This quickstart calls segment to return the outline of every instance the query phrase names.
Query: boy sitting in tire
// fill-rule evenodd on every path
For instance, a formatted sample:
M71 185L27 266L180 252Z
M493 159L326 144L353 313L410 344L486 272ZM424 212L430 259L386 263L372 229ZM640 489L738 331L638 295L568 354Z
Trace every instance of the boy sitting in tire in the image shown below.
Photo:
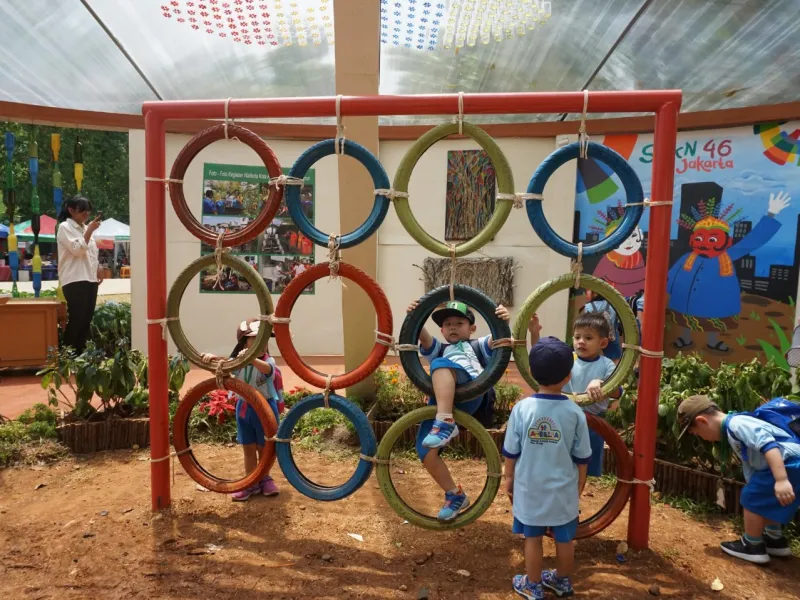
M719 442L722 457L731 449L741 461L746 484L741 493L740 503L744 510L744 533L740 540L721 543L721 549L727 554L755 564L768 564L771 556L788 557L793 554L781 526L788 524L800 508L800 405L780 398L766 403L751 413L736 413L726 414L706 395L696 395L683 400L678 409L678 420L681 427L680 437L689 432L711 442Z
M445 463L439 456L439 451L458 435L458 429L453 416L454 397L456 386L473 380L479 376L492 354L491 335L474 340L469 339L476 330L474 313L464 302L452 301L433 313L431 318L440 328L445 344L434 338L423 328L419 334L420 353L429 361L434 392L434 396L428 403L437 405L436 419L421 422L416 444L417 452L424 466L445 493L445 502L437 517L441 521L450 521L469 506L470 502L460 485L456 485ZM484 396L459 403L459 409L470 414L475 414L483 406ZM501 319L508 321L511 317L505 307L498 305L494 313ZM412 312L419 304L415 300L409 305L407 312Z

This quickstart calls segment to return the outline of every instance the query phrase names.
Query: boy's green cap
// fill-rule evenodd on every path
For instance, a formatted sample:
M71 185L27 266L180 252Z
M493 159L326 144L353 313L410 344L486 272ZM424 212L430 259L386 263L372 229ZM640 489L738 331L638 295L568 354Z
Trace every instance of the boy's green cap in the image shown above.
M452 316L466 318L470 324L475 324L475 318L473 313L465 303L458 301L449 301L441 308L435 311L430 318L441 328L445 319Z

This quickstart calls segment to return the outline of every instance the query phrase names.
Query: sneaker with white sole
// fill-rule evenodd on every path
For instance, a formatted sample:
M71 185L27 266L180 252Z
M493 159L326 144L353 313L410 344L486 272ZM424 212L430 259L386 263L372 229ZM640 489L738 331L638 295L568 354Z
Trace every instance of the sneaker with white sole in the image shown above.
M470 502L467 496L459 485L456 492L446 492L444 505L437 515L438 521L449 521L455 519L459 513L469 507Z
M791 557L793 554L787 538L783 535L777 538L770 537L769 535L764 535L764 543L766 547L766 551L768 555L776 557Z
M721 543L721 548L723 552L740 559L756 564L765 564L770 562L770 557L765 543L752 544L743 537L735 541Z
M545 596L542 583L530 583L528 580L527 575L516 575L512 581L512 587L517 594L528 600L543 600Z
M254 495L262 494L262 488L260 484L251 487L234 493L231 495L231 499L235 502L243 502L249 500L250 497Z
M574 591L572 587L570 579L567 577L558 577L555 570L544 570L542 573L542 583L543 587L553 592L559 597L570 597L574 595Z
M434 420L430 433L422 440L422 446L429 448L441 448L447 445L449 441L458 435L459 431L457 425L453 422L449 422Z

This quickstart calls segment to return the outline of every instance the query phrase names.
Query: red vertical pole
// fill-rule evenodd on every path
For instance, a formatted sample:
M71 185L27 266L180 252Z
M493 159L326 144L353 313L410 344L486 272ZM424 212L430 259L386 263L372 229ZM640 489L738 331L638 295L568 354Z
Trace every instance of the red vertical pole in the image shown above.
M663 350L666 301L666 288L669 260L672 205L657 205L650 207L646 273L644 294L646 319L644 324L642 345L643 349L657 352ZM644 483L653 479L658 418L658 404L662 358L643 355L641 359L635 426L634 451L634 478ZM666 103L657 111L654 140L654 158L652 176L651 200L655 202L673 201L675 157L679 103ZM633 486L628 527L628 544L634 549L640 550L648 548L650 517L650 490L646 485L638 484Z
M150 416L150 437L151 461L151 493L152 509L157 510L169 507L171 503L170 493L169 460L164 458L170 454L169 436L167 343L162 334L162 326L158 323L148 325L148 373ZM146 181L147 312L148 320L166 318L166 232L165 183L157 181ZM165 129L163 119L148 111L145 115L145 129L146 177L160 179L165 178Z

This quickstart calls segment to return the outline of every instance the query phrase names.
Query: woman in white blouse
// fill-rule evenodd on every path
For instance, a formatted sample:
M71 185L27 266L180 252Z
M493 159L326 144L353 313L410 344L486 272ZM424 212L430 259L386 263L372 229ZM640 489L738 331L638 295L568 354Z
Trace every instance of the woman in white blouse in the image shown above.
M84 197L75 195L65 201L58 219L60 223L57 236L59 280L67 303L68 319L63 338L64 345L71 347L79 354L84 351L89 334L91 322L96 304L98 285L102 278L98 262L98 248L92 236L101 223L101 213L89 222L90 201Z

